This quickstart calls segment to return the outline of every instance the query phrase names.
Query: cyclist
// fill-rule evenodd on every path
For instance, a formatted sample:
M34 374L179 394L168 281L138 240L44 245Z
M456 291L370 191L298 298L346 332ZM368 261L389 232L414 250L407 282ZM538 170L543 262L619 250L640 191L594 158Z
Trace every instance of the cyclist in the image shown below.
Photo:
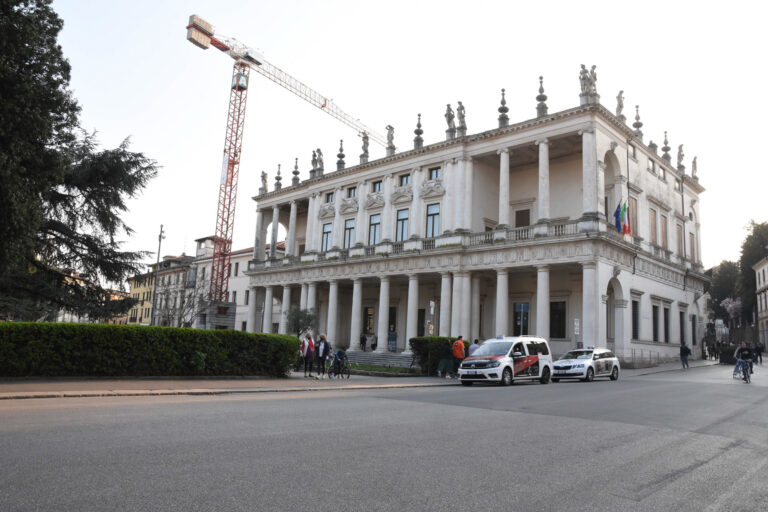
M342 361L348 361L348 357L346 353L346 348L342 347L343 348L338 349L335 355L333 363L333 370L334 376L340 377L339 373L341 367Z
M736 349L735 356L737 360L737 369L740 365L742 372L744 381L747 382L748 378L747 372L753 373L752 369L752 365L753 357L751 349L747 346L746 342L742 342L740 347Z

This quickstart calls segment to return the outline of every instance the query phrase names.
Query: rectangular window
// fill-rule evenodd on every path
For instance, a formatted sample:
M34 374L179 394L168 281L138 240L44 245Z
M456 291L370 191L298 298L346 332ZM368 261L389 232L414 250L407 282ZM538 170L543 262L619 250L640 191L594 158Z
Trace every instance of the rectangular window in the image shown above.
M637 234L637 228L638 230L637 221L637 199L633 197L629 197L629 211L630 229L632 232L632 234Z
M682 258L683 256L683 229L682 225L678 224L677 224L676 228L677 234L677 255Z
M629 144L627 149L628 153L629 156L634 159L635 157L636 159L636 149L633 145Z
M526 209L524 210L519 210L515 212L515 227L519 227L530 226L530 209Z
M396 241L398 242L407 240L408 236L408 230L409 210L407 209L397 210L396 237Z
M370 334L374 333L374 307L364 307L364 327L365 333Z
M650 242L655 245L659 244L658 243L657 232L657 213L655 209L651 208L649 210L649 218L650 238Z
M647 170L655 174L656 172L656 168L655 163L653 160L649 159L648 161Z
M233 291L232 294L232 298L231 302L235 303L236 305L237 301L237 291Z
M690 261L695 262L696 262L696 259L695 254L696 256L695 238L694 233L689 233L690 251Z
M356 187L349 187L347 190L347 196L348 198L352 198L356 197Z
M332 192L327 192L325 196L325 202L328 203L332 203L334 200L334 193Z
M554 339L561 339L566 338L566 301L558 301L556 302L550 302L550 337Z
M664 330L664 343L670 343L670 312L669 308L663 308Z
M382 181L378 180L380 181L376 181L371 184L371 191L375 193L376 192L381 192L382 190Z
M429 172L429 180L437 180L441 179L441 167L437 167L433 168L430 168L428 172Z
M325 252L329 250L331 246L331 242L332 224L330 223L325 223L322 228L321 251Z
M410 174L407 174L399 176L399 185L401 186L405 186L410 184Z
M426 237L429 238L439 236L440 232L439 230L440 228L440 204L432 204L427 206L426 225Z
M344 237L343 248L347 249L352 247L354 245L355 235L355 223L354 219L345 219Z
M661 214L660 218L661 222L661 245L664 249L668 249L667 230L667 225L668 221L667 216Z
M244 303L244 305L248 305L249 303L249 291L251 290L245 290Z
M685 312L681 311L679 314L680 334L680 338L681 344L686 343L685 322Z
M381 230L381 218L380 214L370 215L369 230L368 245L375 245L380 242Z
M652 309L652 333L653 339L654 343L659 341L659 306L653 304Z
M235 262L235 268L234 273L235 277L237 277L239 272L239 262Z
M664 181L666 181L666 169L662 167L660 169L660 178Z
M242 322L241 323L241 331L246 331L247 329L247 323L248 322L244 321Z

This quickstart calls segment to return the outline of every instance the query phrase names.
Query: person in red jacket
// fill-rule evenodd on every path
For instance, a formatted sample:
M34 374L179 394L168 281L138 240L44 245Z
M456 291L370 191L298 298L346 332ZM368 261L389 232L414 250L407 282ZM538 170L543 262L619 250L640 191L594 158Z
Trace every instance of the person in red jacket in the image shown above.
M304 377L312 377L311 373L314 353L314 343L310 335L308 334L302 343L301 348L301 352L304 359Z
M454 379L458 378L458 370L461 363L465 356L465 345L462 336L459 336L457 340L454 341L452 346L453 362L453 377Z

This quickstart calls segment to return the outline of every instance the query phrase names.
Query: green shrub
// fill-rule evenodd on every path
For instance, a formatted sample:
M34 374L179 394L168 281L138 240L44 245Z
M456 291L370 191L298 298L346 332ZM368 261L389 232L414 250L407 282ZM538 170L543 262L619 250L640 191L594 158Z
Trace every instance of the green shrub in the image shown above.
M457 338L453 337L426 336L424 337L416 337L409 339L411 348L416 356L424 374L431 375L436 373L439 362L441 347L447 343L450 347ZM470 346L470 342L464 339L465 349Z
M0 376L7 377L31 376L205 376L252 375L285 376L299 349L299 340L291 336L224 330L207 331L198 329L91 324L24 323L0 323Z

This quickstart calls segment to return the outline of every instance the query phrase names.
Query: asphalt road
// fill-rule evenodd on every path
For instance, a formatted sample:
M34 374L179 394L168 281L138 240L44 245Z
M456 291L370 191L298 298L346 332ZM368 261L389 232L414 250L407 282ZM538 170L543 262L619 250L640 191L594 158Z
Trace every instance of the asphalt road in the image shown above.
M519 384L506 388L480 386L374 390L325 391L223 396L134 397L10 400L0 403L0 510L111 511L267 511L449 510L744 511L768 510L768 368L758 368L751 386L731 379L729 367L712 367L592 383Z

